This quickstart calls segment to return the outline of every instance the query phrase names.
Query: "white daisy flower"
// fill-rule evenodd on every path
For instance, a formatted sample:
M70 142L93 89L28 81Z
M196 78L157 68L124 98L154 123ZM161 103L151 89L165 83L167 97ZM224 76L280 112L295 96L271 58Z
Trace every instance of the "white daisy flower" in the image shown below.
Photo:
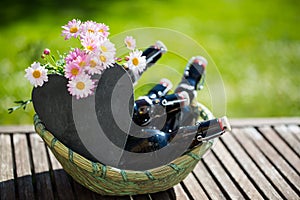
M98 48L100 40L97 34L89 32L87 33L83 36L82 35L81 43L84 48L85 51L90 52L94 52L98 50Z
M101 64L100 59L98 56L94 55L89 58L88 66L84 69L86 69L88 74L92 75L97 74L101 74L105 69L105 67Z
M104 69L111 67L115 62L114 53L100 53L98 56L100 62Z
M74 79L70 80L69 81L67 85L68 86L68 90L71 95L76 97L77 99L82 98L84 98L92 94L95 87L95 85L90 76L86 74L81 74L83 75L76 76Z
M107 38L110 33L109 32L109 27L103 23L99 23L98 25L99 31L98 29L99 33L104 37Z
M136 51L130 52L129 56L129 60L127 62L129 69L136 70L137 68L139 72L141 72L145 69L146 65L146 57L141 55L144 52L137 50Z
M127 36L124 40L124 42L127 48L131 50L134 50L136 47L136 40L131 36Z
M111 53L115 54L116 53L116 49L114 44L111 42L109 41L111 40L104 38L106 39L101 39L100 42L99 47L99 51L103 53Z
M63 26L62 25L63 30L62 32L62 36L65 36L65 40L67 40L71 38L72 37L77 38L80 34L81 21L79 20L74 19L71 21L69 21L67 25Z
M47 82L48 80L47 72L48 70L41 66L39 62L33 62L35 63L31 64L31 67L29 67L24 71L26 72L25 76L30 82L34 87L41 86L45 83L43 82Z

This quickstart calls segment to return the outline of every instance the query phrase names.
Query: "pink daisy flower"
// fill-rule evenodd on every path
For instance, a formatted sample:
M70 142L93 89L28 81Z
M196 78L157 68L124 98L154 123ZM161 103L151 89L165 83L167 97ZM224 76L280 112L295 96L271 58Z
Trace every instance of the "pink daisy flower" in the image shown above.
M66 56L65 60L67 64L72 62L77 59L78 56L83 57L87 54L86 53L78 48L73 49L75 50L70 51L68 55Z
M94 55L89 58L88 66L86 68L88 74L92 75L97 74L101 74L105 69L105 68L101 63L99 59L101 59L98 56Z
M71 38L72 37L77 38L80 34L80 29L81 21L79 20L74 19L71 21L69 21L67 25L63 26L62 25L63 30L62 32L62 36L65 36L65 40L67 40Z
M97 23L93 21L87 21L83 23L81 27L82 35L85 36L85 34L92 33L94 33L92 34L98 33L99 29L99 27Z
M98 23L98 29L99 27L98 31L102 36L103 37L107 38L110 33L108 32L109 28L108 26L103 23Z
M136 47L136 40L131 36L127 36L124 40L124 42L127 48L131 50L134 50Z
M93 91L95 87L95 82L91 79L89 75L85 74L81 74L73 79L69 80L68 85L67 83L68 90L71 95L76 97L77 99L86 97L93 94Z
M73 62L70 63L65 66L65 77L69 79L72 79L76 77L81 74L82 74L83 70L82 69L77 63Z
M99 37L94 33L88 33L81 39L81 43L84 48L87 52L94 52L98 49L99 43Z
M88 55L86 54L79 56L72 62L75 63L82 68L86 68L84 67L88 66Z

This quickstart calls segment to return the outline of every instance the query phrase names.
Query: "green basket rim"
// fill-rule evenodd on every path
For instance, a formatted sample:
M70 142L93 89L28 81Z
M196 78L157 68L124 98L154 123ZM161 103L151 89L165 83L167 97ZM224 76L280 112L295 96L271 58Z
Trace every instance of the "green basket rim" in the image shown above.
M93 162L68 148L56 138L54 137L52 133L47 130L43 123L39 118L37 114L34 114L34 120L35 130L46 143L49 148L54 152L55 156L59 155L77 167L84 170L89 173L93 174L98 177L102 179L113 179L117 181L130 181L141 182L149 180L162 179L169 176L174 174L179 173L184 169L183 165L194 165L200 160L202 155L208 150L210 149L214 142L214 140L209 141L202 144L187 152L174 160L168 164L155 168L143 171L124 170L109 166L99 162ZM204 120L211 119L214 117L210 110L206 108L202 103L198 103L200 113L200 117Z

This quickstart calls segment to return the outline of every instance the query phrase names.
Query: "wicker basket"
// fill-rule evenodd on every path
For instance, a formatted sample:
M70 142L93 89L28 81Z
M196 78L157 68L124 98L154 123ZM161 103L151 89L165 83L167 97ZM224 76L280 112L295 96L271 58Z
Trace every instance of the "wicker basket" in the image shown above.
M146 171L140 171L122 170L111 167L98 162L93 162L74 152L59 141L48 131L39 119L35 114L34 119L35 130L46 143L63 167L65 171L75 179L79 183L93 191L103 195L129 195L151 193L167 190L180 182L193 170L195 166L204 154L210 149L214 142L214 140L204 143L188 152L166 165ZM201 120L211 119L213 116L209 110L201 104L199 104L200 116Z

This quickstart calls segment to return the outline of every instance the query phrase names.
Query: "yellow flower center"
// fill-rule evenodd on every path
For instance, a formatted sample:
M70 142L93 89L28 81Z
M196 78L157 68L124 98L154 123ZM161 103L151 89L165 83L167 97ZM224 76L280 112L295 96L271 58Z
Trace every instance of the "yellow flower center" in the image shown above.
M97 63L96 61L92 60L90 62L90 67L92 68L96 67Z
M80 63L79 61L79 66L82 67L83 67L87 64L83 61L81 61Z
M102 55L100 55L100 59L103 63L104 62L106 61L106 57Z
M107 50L108 50L105 46L101 45L101 49L103 52L107 52Z
M93 33L94 33L94 30L92 29L88 29L88 32Z
M138 57L137 59L136 57L132 59L132 61L133 65L138 66L139 62Z
M74 33L78 32L78 28L76 27L71 27L70 29L70 33Z
M131 47L132 45L130 41L127 41L126 43L128 47Z
M36 79L41 77L41 72L38 70L34 70L32 74L35 79L36 77Z
M90 45L88 45L87 48L89 51L93 51L95 49Z
M82 90L85 88L85 83L80 81L80 82L77 83L76 86L77 89Z
M102 29L100 29L99 32L103 33L105 31Z
M76 68L72 68L71 70L71 74L74 76L78 75L79 70Z

